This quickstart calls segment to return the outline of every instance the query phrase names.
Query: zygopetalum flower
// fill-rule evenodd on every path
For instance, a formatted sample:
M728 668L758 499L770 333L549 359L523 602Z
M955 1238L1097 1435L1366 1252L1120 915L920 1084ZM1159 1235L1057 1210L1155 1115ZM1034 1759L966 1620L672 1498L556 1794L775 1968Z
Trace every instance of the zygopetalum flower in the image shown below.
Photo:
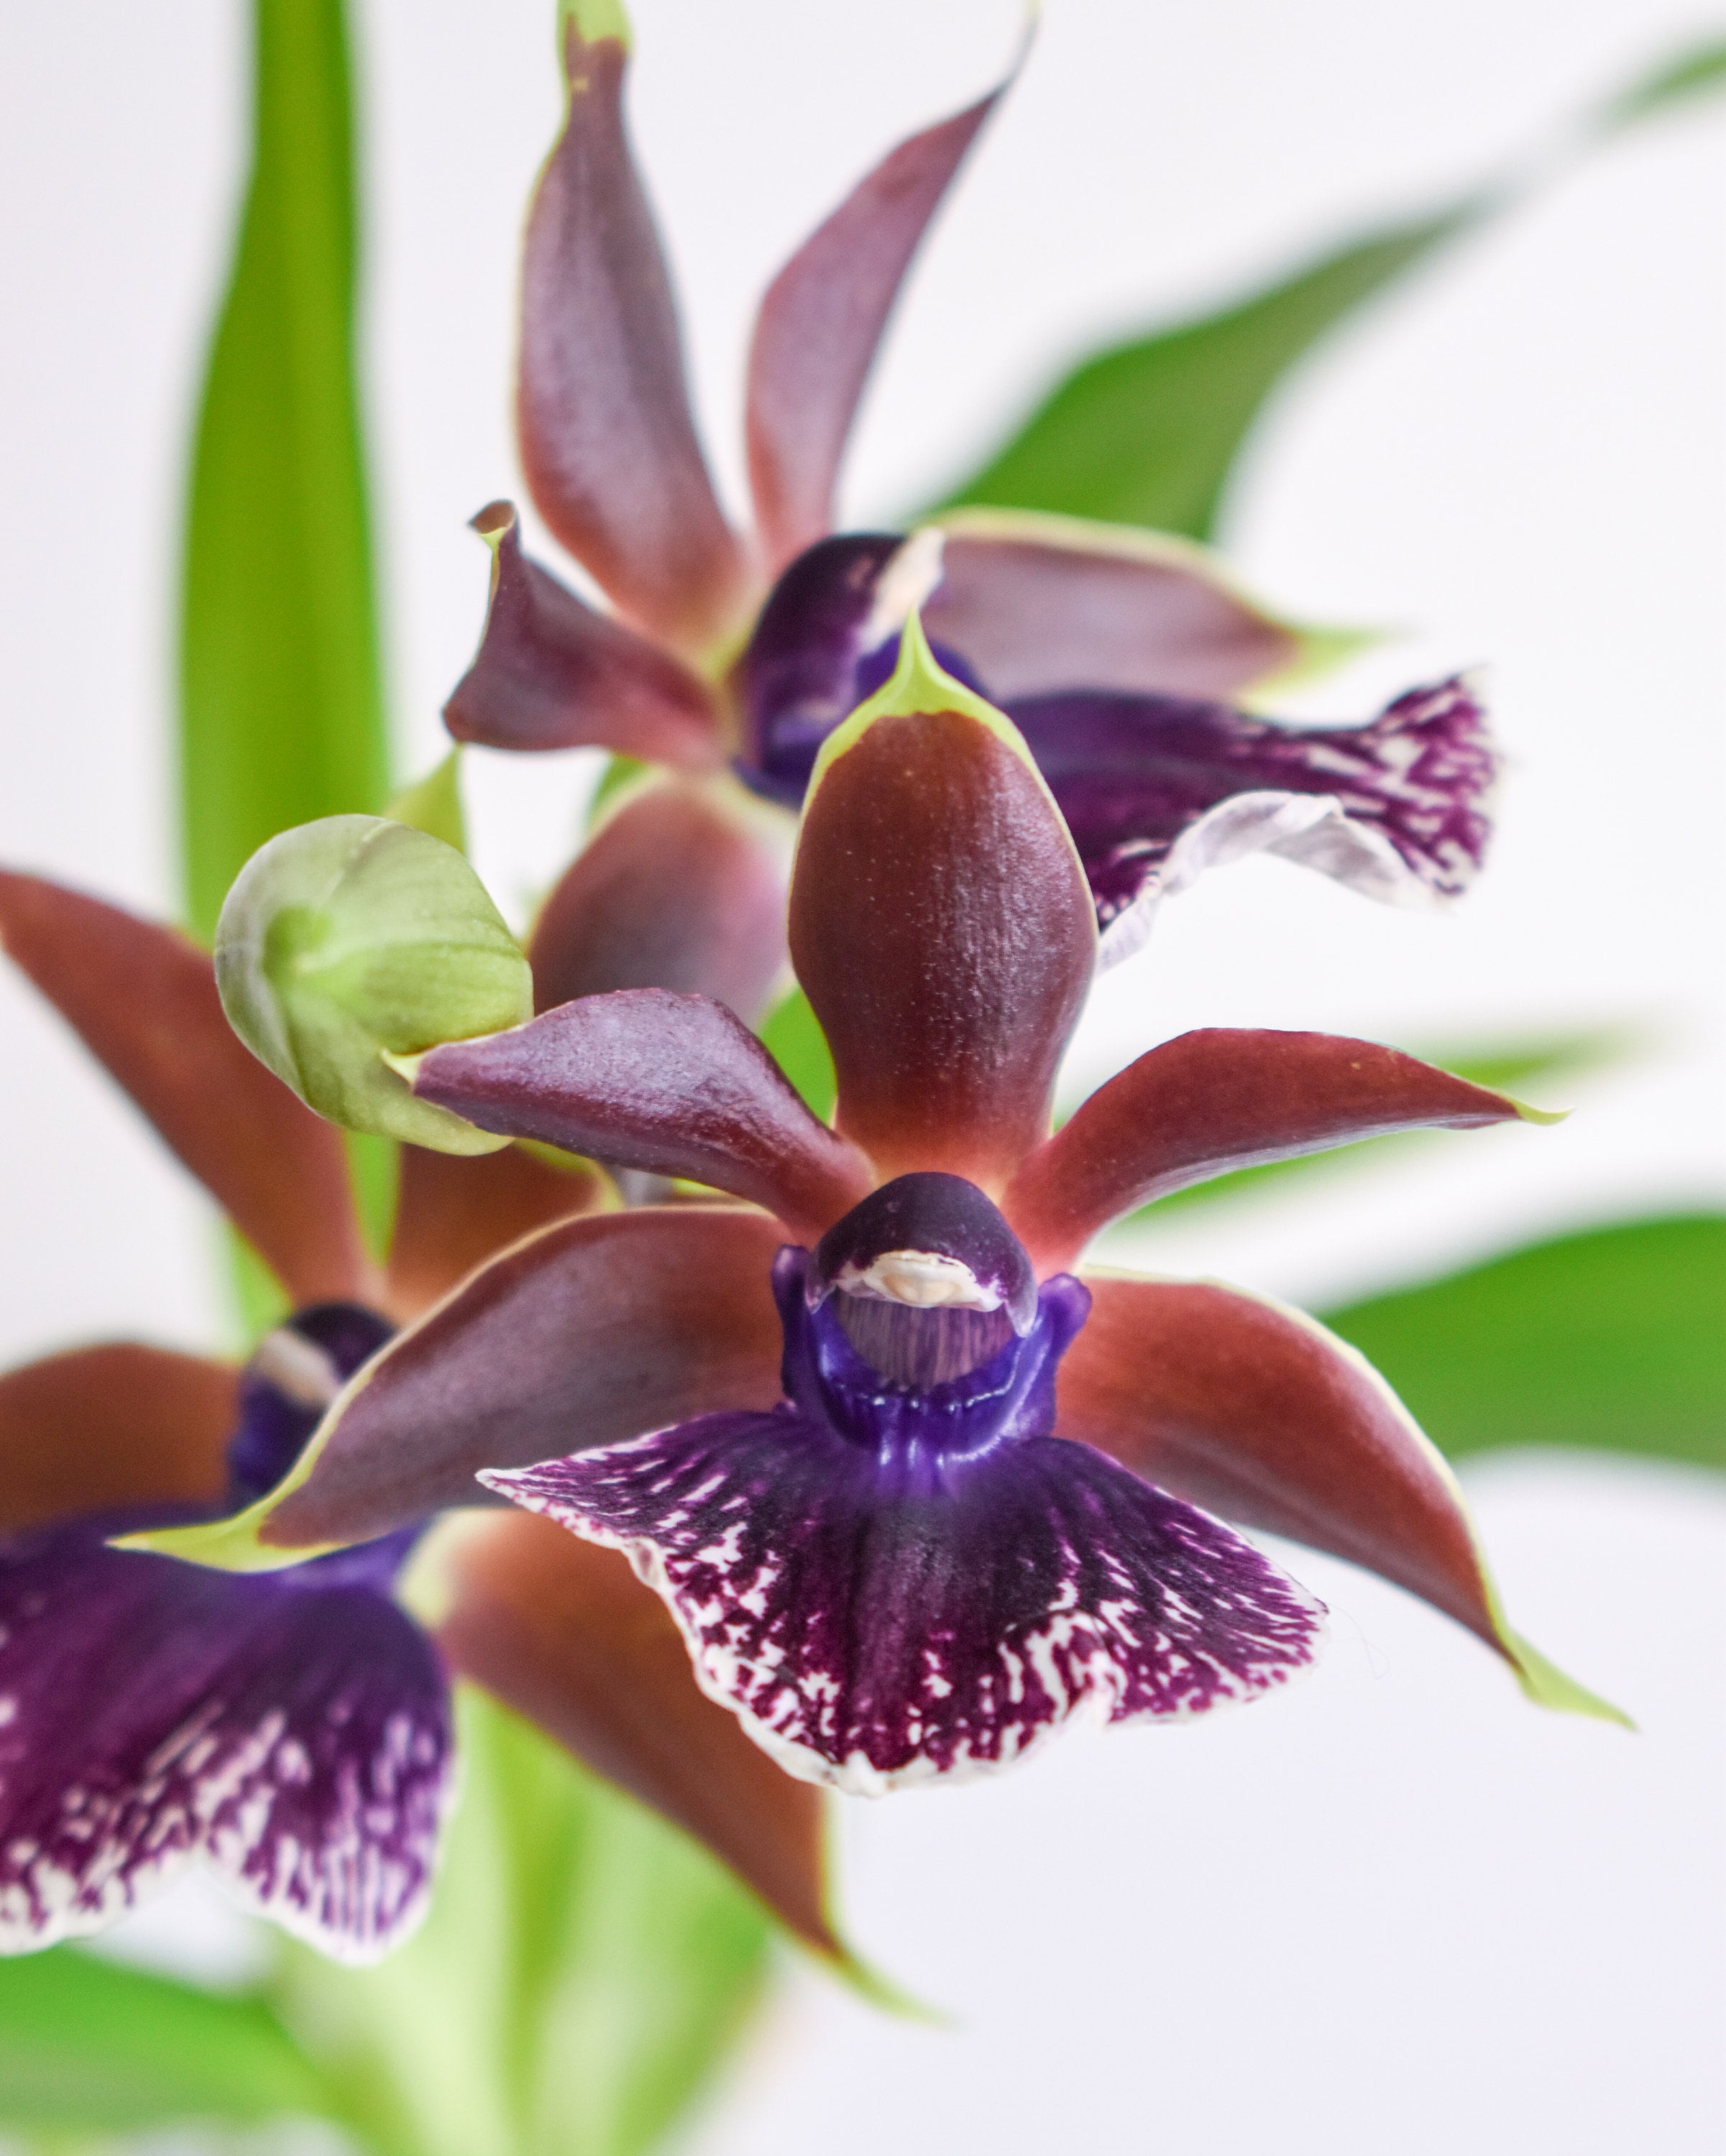
M1106 962L1137 947L1156 901L1211 865L1268 849L1384 900L1453 897L1481 865L1495 760L1478 701L1459 679L1410 692L1367 726L1292 726L1246 714L1237 700L1312 670L1354 642L1297 629L1246 597L1201 547L1143 531L1002 510L956 511L907 534L831 532L836 481L860 398L902 280L947 188L1007 85L893 149L784 264L761 302L748 362L747 439L756 532L735 532L715 495L692 421L670 282L623 124L627 36L611 2L562 10L566 116L529 208L523 270L517 404L523 472L544 521L617 608L598 612L521 552L514 509L497 501L474 520L493 550L491 603L478 654L444 713L456 737L525 750L590 744L704 773L731 762L751 787L796 807L819 742L886 675L912 605L947 665L1011 715L1070 820L1103 927Z
M473 1521L428 1635L395 1604L397 1575L424 1514L359 1550L232 1579L164 1557L105 1546L113 1532L222 1515L280 1481L331 1394L398 1322L424 1313L482 1260L549 1223L616 1215L616 1193L588 1162L552 1163L516 1146L468 1158L406 1144L387 1260L374 1265L361 1235L342 1137L242 1047L222 1012L209 955L173 932L44 879L0 872L0 942L108 1069L267 1266L299 1313L269 1338L249 1368L131 1342L77 1348L0 1375L0 1952L27 1949L111 1920L190 1857L210 1861L250 1903L346 1958L383 1950L422 1907L450 1775L445 1669L474 1678L604 1774L704 1840L818 1952L840 1952L826 1916L820 1819L811 1792L789 1784L693 1684L675 1626L617 1558L502 1514ZM616 811L547 901L527 947L537 998L660 978L752 1007L765 992L758 922L779 903L775 877L711 790L681 778L647 788Z
M1052 1081L1096 964L1095 911L1070 834L1014 727L935 663L912 621L896 675L822 749L805 809L791 889L790 948L839 1071L836 1128L814 1119L755 1039L712 1000L648 991L588 997L496 1035L441 1045L408 1065L416 1096L482 1127L701 1183L746 1203L652 1209L554 1227L506 1252L366 1367L280 1489L228 1526L162 1538L187 1555L248 1565L391 1532L403 1517L499 1492L629 1559L676 1615L701 1686L794 1774L861 1790L1006 1763L1076 1714L1122 1720L1186 1715L1273 1688L1312 1658L1321 1615L1312 1599L1215 1514L1364 1563L1477 1631L1545 1702L1596 1707L1507 1630L1448 1470L1363 1360L1300 1314L1221 1287L1075 1270L1099 1229L1147 1199L1226 1170L1416 1126L1482 1127L1527 1115L1514 1101L1369 1043L1300 1033L1202 1031L1143 1055L1050 1135Z
M66 1513L50 1524L8 1533L0 1548L0 1952L26 1951L108 1924L198 1857L213 1867L244 1904L341 1958L368 1960L395 1943L424 1911L452 1786L454 1727L443 1659L392 1594L416 1529L260 1576L227 1575L108 1546L113 1534L243 1504L286 1473L343 1381L388 1337L389 1327L356 1305L321 1304L270 1334L238 1378L140 1348L89 1351L0 1379L0 1418L43 1430L43 1410L65 1416L82 1391L113 1439L138 1430L140 1409L117 1416L109 1389L144 1387L154 1412L174 1415L170 1438L182 1466L218 1484L210 1501L89 1508L107 1469L87 1432L35 1466L38 1481L59 1472Z

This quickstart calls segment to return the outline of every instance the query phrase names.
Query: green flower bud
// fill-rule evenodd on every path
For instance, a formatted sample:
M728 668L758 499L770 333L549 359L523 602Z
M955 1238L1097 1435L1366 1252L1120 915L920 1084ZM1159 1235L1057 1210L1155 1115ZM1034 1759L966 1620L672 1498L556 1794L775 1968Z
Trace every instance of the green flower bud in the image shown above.
M251 858L229 892L218 924L214 969L225 1013L244 1044L316 1111L346 1127L403 1139L442 1152L477 1155L509 1142L413 1096L407 1081L383 1060L512 1027L532 1015L532 975L524 955L465 859L442 840L403 824L365 815L329 817L280 834Z

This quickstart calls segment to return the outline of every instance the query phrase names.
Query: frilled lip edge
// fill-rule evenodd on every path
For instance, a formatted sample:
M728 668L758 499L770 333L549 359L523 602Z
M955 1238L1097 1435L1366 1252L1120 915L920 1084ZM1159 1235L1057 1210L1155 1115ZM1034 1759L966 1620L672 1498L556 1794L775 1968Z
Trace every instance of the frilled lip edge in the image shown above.
M1097 970L1107 971L1136 955L1148 942L1159 905L1190 888L1204 874L1263 852L1314 869L1360 895L1405 908L1436 911L1453 901L1420 877L1379 832L1350 814L1336 796L1263 789L1237 793L1214 804L1181 832L1159 859L1150 859L1138 894L1101 927Z
M944 1768L924 1757L902 1768L881 1772L855 1750L837 1768L815 1748L788 1741L738 1702L701 1665L699 1637L685 1620L671 1593L664 1558L655 1545L643 1538L607 1538L596 1534L589 1538L623 1551L638 1577L666 1603L688 1647L696 1681L705 1694L736 1715L754 1742L793 1778L847 1795L880 1798L912 1789L960 1785L985 1779L1035 1759L1069 1731L1141 1726L1177 1726L1224 1709L1251 1705L1261 1693L1227 1692L1202 1705L1189 1705L1171 1712L1151 1709L1117 1715L1107 1690L1088 1687L1064 1714L1045 1722L1010 1754L994 1760L968 1755ZM1307 1658L1287 1670L1282 1684L1309 1673L1328 1636L1328 1614L1323 1604L1312 1599L1314 1620Z
M1304 1672L1318 1657L1328 1630L1326 1607L1225 1523L1133 1475L1087 1444L1057 1438L1020 1441L1092 1463L1090 1469L1136 1488L1147 1499L1203 1527L1225 1555L1237 1563L1241 1557L1286 1605L1283 1615L1299 1634L1286 1656L1255 1679L1222 1683L1204 1697L1178 1705L1122 1708L1131 1674L1098 1644L1071 1688L1054 1667L1076 1628L1060 1633L1064 1609L1047 1610L1049 1630L1024 1640L1024 1660L1034 1678L1057 1697L1052 1711L994 1757L980 1756L966 1743L944 1764L922 1752L902 1766L881 1768L857 1748L837 1762L812 1745L791 1738L749 1707L727 1679L738 1672L741 1659L735 1649L719 1655L686 1610L661 1546L650 1536L618 1532L588 1514L577 1524L571 1506L531 1486L535 1480L578 1462L588 1469L632 1455L699 1424L684 1424L594 1451L519 1471L482 1471L477 1478L485 1486L598 1546L618 1550L669 1609L686 1644L696 1682L705 1694L737 1717L751 1738L792 1778L854 1795L878 1797L910 1788L974 1781L1024 1763L1066 1728L1192 1721L1221 1707L1248 1703ZM1189 1665L1167 1639L1172 1673ZM760 1423L769 1417L699 1418ZM748 1591L734 1605L747 1609ZM1177 1614L1193 1614L1176 1602Z

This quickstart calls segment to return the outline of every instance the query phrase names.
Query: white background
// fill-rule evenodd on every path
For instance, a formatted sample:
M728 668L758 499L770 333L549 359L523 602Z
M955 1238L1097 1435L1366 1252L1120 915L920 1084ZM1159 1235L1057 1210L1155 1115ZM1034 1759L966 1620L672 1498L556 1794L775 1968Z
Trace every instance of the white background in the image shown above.
M1271 2144L1319 2155L1713 2153L1726 2124L1726 1727L1719 1684L1726 1496L1705 1477L1546 1455L1500 1460L1469 1479L1514 1615L1550 1653L1637 1714L1636 1738L1530 1710L1481 1650L1424 1609L1340 1566L1284 1553L1337 1612L1328 1662L1296 1692L1204 1729L1076 1739L1004 1783L846 1812L847 1903L865 1950L956 2020L940 2030L882 2020L813 1976L795 1979L691 2148L703 2156L1091 2147L1227 2156ZM1342 717L1436 669L1486 659L1514 770L1492 870L1462 911L1434 919L1380 911L1278 864L1232 870L1166 910L1148 954L1112 978L1075 1055L1076 1083L1195 1023L1300 1024L1455 1049L1582 1023L1629 1025L1641 1045L1621 1070L1568 1088L1569 1124L1441 1141L1390 1173L1340 1173L1301 1199L1231 1206L1165 1232L1144 1259L1320 1301L1427 1274L1547 1229L1725 1194L1721 897L1724 110L1676 121L1597 157L1338 337L1279 400L1231 505L1229 543L1266 595L1309 618L1409 625L1410 639L1305 703ZM961 470L1057 366L1091 341L1220 299L1368 219L1423 206L1533 144L1553 121L1708 19L1669 0L1052 1L1037 53L922 261L852 465L850 514L888 517ZM172 901L166 751L179 480L193 383L226 247L239 152L240 10L208 0L154 9L65 0L8 12L0 70L0 855L160 911ZM362 8L372 218L367 353L398 712L417 768L479 624L485 558L462 520L515 479L506 413L513 236L557 109L547 0L376 0ZM702 412L728 485L747 307L782 254L881 147L985 85L1015 33L1010 0L641 0L634 116L686 299ZM3 979L0 1349L16 1356L110 1331L207 1344L222 1323L205 1209L27 993ZM478 759L473 784L483 865L518 909L570 841L583 761Z

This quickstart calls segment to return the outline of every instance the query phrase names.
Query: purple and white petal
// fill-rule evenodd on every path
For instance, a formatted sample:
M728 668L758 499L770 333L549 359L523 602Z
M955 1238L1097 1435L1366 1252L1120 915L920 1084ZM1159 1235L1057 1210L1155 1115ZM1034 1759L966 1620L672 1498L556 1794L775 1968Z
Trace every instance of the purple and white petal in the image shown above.
M1061 806L1084 861L1104 932L1102 963L1116 963L1143 942L1154 906L1206 870L1258 851L1270 851L1318 870L1380 901L1415 904L1459 896L1481 867L1492 829L1488 805L1498 766L1485 715L1468 682L1460 678L1405 693L1369 724L1354 727L1299 727L1251 716L1225 705L1170 697L1077 692L1022 699L1007 705Z
M1230 1530L1077 1443L1034 1436L958 1459L931 1448L872 1451L785 1405L766 1414L721 1414L624 1444L481 1479L589 1540L622 1548L678 1618L703 1689L739 1714L749 1732L793 1774L863 1794L995 1769L1023 1757L1067 1721L1122 1722L1189 1716L1275 1688L1312 1660L1322 1628L1322 1608Z
M409 1620L375 1588L311 1564L290 1573L241 1578L105 1547L75 1527L13 1543L0 1558L0 1952L22 1952L101 1928L131 1907L197 1856L208 1860L247 1904L342 1960L371 1960L403 1937L423 1912L449 1788L452 1738L447 1683L434 1650Z

